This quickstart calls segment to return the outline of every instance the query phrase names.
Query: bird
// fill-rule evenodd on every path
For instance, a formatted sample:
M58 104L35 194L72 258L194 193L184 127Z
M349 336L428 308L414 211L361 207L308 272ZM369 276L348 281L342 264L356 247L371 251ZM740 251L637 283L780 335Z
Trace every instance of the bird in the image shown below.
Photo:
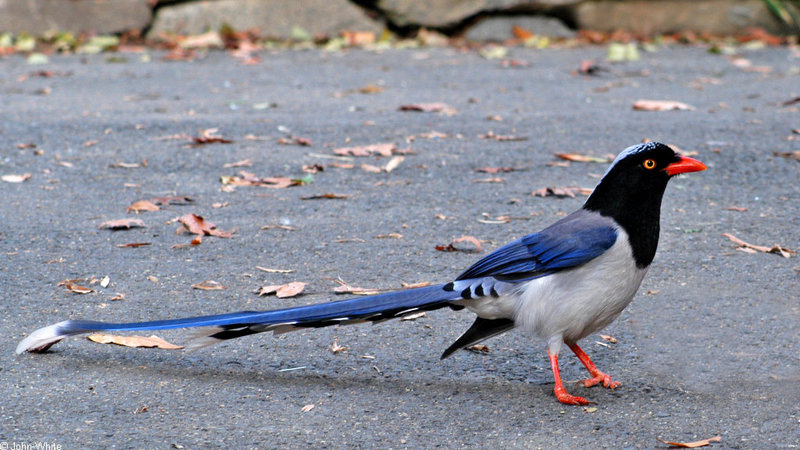
M568 394L560 377L558 357L565 344L589 371L590 378L581 381L584 387L599 385L613 390L621 384L597 368L578 344L579 340L604 328L617 318L632 300L656 254L659 237L661 203L668 181L676 175L706 170L705 164L658 142L647 142L625 148L611 163L581 208L540 231L517 239L481 258L453 280L445 283L348 299L268 311L247 311L205 316L131 323L113 323L85 320L67 320L36 330L19 343L16 352L43 352L65 337L101 331L133 331L184 328L199 328L198 333L187 345L187 349L199 348L231 339L271 331L275 334L302 329L361 323L375 323L417 312L446 308L470 311L476 315L474 322L441 356L441 360L474 344L516 328L544 341L555 381L554 396L563 404L582 405L593 403L583 397Z

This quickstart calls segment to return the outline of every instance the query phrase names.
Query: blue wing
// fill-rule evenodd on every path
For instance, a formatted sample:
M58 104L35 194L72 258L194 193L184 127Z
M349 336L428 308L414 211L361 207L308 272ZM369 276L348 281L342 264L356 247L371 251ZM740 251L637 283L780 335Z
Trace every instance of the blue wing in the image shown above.
M584 210L578 210L540 232L525 236L500 248L478 261L459 276L456 280L463 280L490 277L504 281L520 281L532 279L565 269L581 265L602 254L615 243L618 235L613 221L596 213Z

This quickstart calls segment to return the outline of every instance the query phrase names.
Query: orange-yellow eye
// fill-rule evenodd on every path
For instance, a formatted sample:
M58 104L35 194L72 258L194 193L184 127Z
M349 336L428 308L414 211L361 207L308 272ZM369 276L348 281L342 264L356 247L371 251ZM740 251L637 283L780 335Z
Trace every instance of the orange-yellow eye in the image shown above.
M649 170L651 170L655 168L656 166L656 162L652 159L648 159L643 162L643 167Z

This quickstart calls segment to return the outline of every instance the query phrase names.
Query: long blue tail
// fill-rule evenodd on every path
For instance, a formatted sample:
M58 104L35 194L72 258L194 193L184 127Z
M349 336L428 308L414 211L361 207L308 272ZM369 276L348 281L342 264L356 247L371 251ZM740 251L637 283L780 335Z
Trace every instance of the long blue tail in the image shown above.
M462 298L459 293L445 289L445 284L338 301L269 311L247 311L217 315L133 323L112 323L83 320L66 320L35 331L17 345L16 353L43 351L65 337L100 331L132 331L204 327L208 328L189 343L187 348L195 348L246 335L268 331L279 333L301 328L318 327L366 322L377 322L401 316L414 311L439 309L448 306L458 309L462 308L451 302Z

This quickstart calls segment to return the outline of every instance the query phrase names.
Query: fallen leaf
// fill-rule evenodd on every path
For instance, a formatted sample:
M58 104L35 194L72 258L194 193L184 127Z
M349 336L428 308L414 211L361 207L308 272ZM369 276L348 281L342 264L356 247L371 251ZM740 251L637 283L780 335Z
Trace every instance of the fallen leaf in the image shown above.
M592 188L568 187L559 188L557 187L546 187L535 191L531 194L534 196L546 197L551 196L562 198L567 197L574 198L578 194L589 196L593 190Z
M159 197L150 199L149 201L156 205L162 205L160 206L171 205L185 205L193 203L195 200L187 196L167 196L163 197Z
M422 282L414 283L401 283L402 287L406 289L412 289L421 287L425 287L430 285L430 282L426 281Z
M86 294L94 292L94 290L90 288L83 286L77 284L72 281L68 281L64 283L64 287L70 291L77 294Z
M273 285L261 287L258 293L259 296L274 294L279 298L293 297L301 293L304 289L307 283L303 282L293 282L283 285Z
M434 248L438 251L454 252L455 251L469 252L480 253L482 250L481 241L474 237L465 235L453 240L452 242L445 246L438 245ZM456 247L455 244L462 242L468 242L474 245L476 247L473 249L468 249Z
M329 348L333 354L337 354L345 351L349 349L348 348L344 346L339 345L338 340L335 339L334 341Z
M367 172L372 173L381 173L382 169L379 167L374 165L368 164L361 164L361 169Z
M252 160L248 159L244 159L244 160L237 161L232 163L227 163L223 165L223 169L224 168L247 167L252 166Z
M725 208L727 210L740 212L744 212L748 210L746 207L743 207L732 206Z
M377 235L373 238L380 239L385 239L389 238L398 239L402 239L403 235L399 233L391 233L387 234Z
M406 314L402 315L400 319L402 321L411 321L415 320L419 318L426 317L426 312L424 311L415 311L417 312L413 312Z
M652 111L684 110L693 110L696 109L692 106L682 102L666 100L637 100L633 105L633 110Z
M685 443L668 441L658 439L659 441L672 447L683 448L695 448L707 446L714 442L721 442L722 439L721 436L717 436L699 441Z
M201 130L198 137L191 137L192 143L187 146L190 147L195 147L207 144L216 143L224 143L226 144L234 142L232 140L225 138L220 135L216 134L218 130L217 128L211 128L209 129Z
M220 230L212 223L207 221L202 217L195 214L186 214L178 219L179 222L183 224L186 230L193 234L200 235L198 236L207 235L225 238L231 238L234 233Z
M800 151L793 151L789 152L773 152L773 155L776 156L793 159L798 160L800 160Z
M608 163L614 160L613 158L603 157L598 157L592 156L573 153L555 153L554 156L561 159L574 162L604 163Z
M117 247L122 248L137 248L139 247L151 245L151 243L149 242L138 242L136 243L135 243L118 244Z
M123 293L117 293L116 295L108 299L111 301L117 301L122 300L125 298L125 294Z
M325 171L324 170L324 166L320 164L313 164L309 165L304 165L300 168L305 172L308 173L312 173L312 174Z
M535 34L528 30L517 25L513 25L511 30L513 35L518 39L523 40L523 41L531 38L535 36Z
M184 347L172 344L152 334L150 337L138 336L120 336L101 333L95 333L86 337L93 342L104 344L113 344L135 348L155 348L172 350L185 348Z
M383 168L383 170L387 173L389 173L396 169L404 160L404 156L394 156Z
M473 182L478 183L504 183L506 179L499 177L488 177L490 178L486 178L473 180Z
M385 91L385 87L373 84L369 84L358 89L358 92L364 94L373 94L380 93L384 91Z
M488 353L490 352L490 348L486 345L482 344L475 344L473 345L468 347L465 349L478 353Z
M12 183L21 183L30 179L32 175L29 173L19 175L17 174L11 174L3 175L0 179L5 182Z
M275 269L267 268L259 266L256 266L257 269L268 273L291 273L295 271L288 269Z
M398 148L392 143L383 143L381 144L376 144L364 146L339 148L332 151L334 154L344 156L351 156L362 157L376 155L386 157L391 156Z
M122 219L106 221L99 225L99 228L105 228L113 230L128 229L132 228L147 227L142 220L130 218L131 219Z
M90 140L83 143L84 148L85 147L90 147L95 145L100 141L96 140Z
M125 209L128 212L134 212L138 213L144 211L157 211L161 208L149 200L142 200L135 202Z
M142 164L138 163L117 162L117 163L110 165L111 168L127 168L125 169L137 168L142 167Z
M602 335L601 333L600 337L604 340L614 344L618 343L618 340L615 338L611 336L607 335Z
M432 112L437 112L446 115L453 115L457 112L455 109L444 103L440 102L435 102L431 103L422 103L408 104L400 106L399 110L404 111Z
M475 169L476 172L483 173L495 174L499 173L503 173L528 170L526 168L508 167L484 167Z
M301 179L295 179L287 177L269 177L261 178L256 176L252 173L244 171L240 171L238 176L222 176L221 181L224 185L245 186L258 186L279 189L294 186L299 186L307 184L313 181L313 177L309 175Z
M372 288L366 288L354 287L349 285L340 278L333 280L340 285L332 290L336 294L342 294L365 295L373 295L381 292L380 290Z
M325 194L322 194L307 196L300 197L301 200L307 200L328 199L346 199L352 196L349 194L347 194L323 193Z
M301 408L301 412L305 413L310 411L314 409L316 405L312 404L307 404Z
M779 254L785 258L789 258L793 255L796 255L796 252L788 248L776 244L771 247L761 246L748 243L736 237L729 233L723 233L722 235L728 238L739 246L738 249L751 253L759 252Z
M501 142L506 141L524 141L528 140L528 137L521 136L505 135L500 135L496 134L492 131L490 131L485 134L477 136L482 139L501 141Z
M224 290L228 288L224 286L218 282L213 280L207 280L200 283L191 285L192 288L200 290L204 290L208 291L215 290Z
M284 145L293 145L308 146L312 146L312 142L310 139L306 138L291 136L287 138L280 138L278 141L279 144Z

